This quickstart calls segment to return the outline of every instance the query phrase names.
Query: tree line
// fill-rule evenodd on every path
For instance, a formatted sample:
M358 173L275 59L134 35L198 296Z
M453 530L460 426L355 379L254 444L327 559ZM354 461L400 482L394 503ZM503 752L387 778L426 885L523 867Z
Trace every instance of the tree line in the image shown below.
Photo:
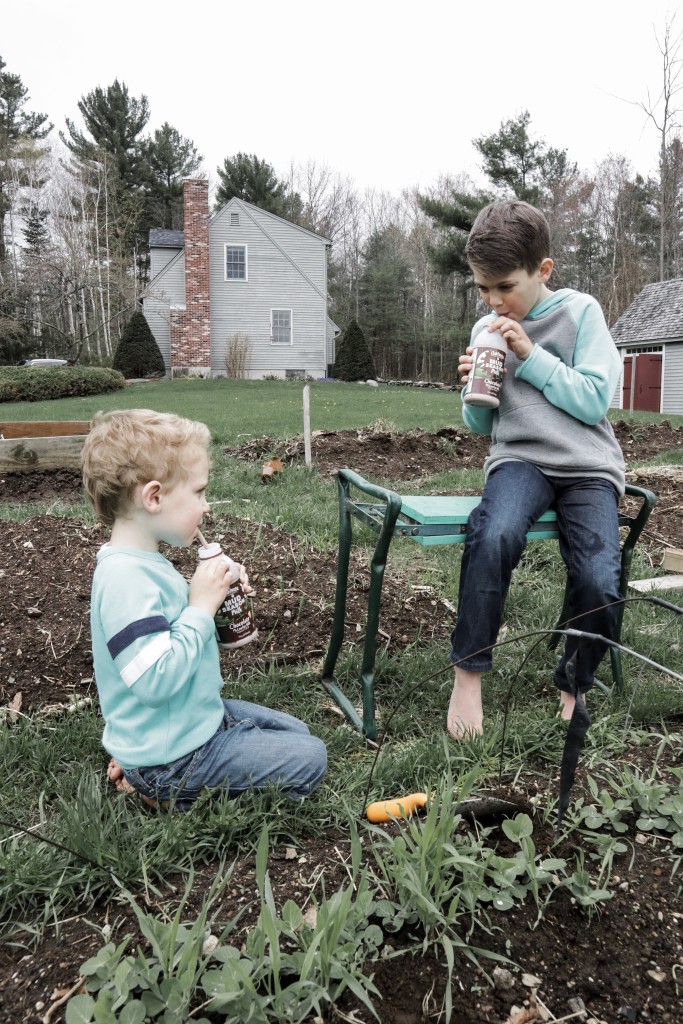
M455 381L458 357L481 310L463 253L468 231L481 207L494 199L517 197L540 207L549 219L555 265L551 287L575 287L597 297L611 325L647 282L683 276L683 144L677 119L681 41L669 21L659 42L665 74L659 98L640 105L659 133L658 172L647 178L634 172L625 155L608 155L590 173L580 169L567 152L536 137L528 110L502 122L497 131L472 140L486 183L477 185L463 173L441 178L426 190L406 189L398 197L376 188L359 192L352 180L313 160L278 173L265 158L239 152L227 157L217 170L216 209L235 195L320 234L331 241L329 269L330 315L342 329L355 318L365 333L379 377ZM13 363L28 355L62 355L74 361L109 364L124 327L149 279L148 240L150 228L182 229L182 181L202 171L202 158L193 142L168 123L149 133L150 108L146 96L132 97L123 81L95 89L78 100L82 128L69 118L56 138L46 115L30 110L28 87L0 59L0 362Z

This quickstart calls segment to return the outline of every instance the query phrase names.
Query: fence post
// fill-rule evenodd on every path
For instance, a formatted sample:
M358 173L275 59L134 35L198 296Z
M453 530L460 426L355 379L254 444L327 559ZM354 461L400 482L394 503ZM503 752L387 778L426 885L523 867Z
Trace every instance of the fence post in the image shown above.
M307 469L311 469L311 439L310 416L310 389L308 384L304 386L303 393L304 438L304 442L305 464Z

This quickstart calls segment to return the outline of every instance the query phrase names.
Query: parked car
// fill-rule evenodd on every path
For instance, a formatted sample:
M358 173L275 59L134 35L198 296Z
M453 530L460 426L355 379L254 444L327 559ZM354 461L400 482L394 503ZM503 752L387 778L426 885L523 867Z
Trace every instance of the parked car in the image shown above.
M32 367L56 367L69 365L67 359L53 358L32 358L24 361L22 365Z

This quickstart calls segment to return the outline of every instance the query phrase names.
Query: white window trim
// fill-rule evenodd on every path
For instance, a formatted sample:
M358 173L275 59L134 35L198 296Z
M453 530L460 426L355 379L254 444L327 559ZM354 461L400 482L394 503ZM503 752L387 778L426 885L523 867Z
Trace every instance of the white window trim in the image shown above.
M280 348L290 346L288 347L293 347L293 336L294 332L293 315L293 311L291 308L283 307L273 307L270 311L270 338L272 346ZM285 342L277 342L274 340L273 321L273 314L275 311L280 312L285 311L289 313L290 317L290 339L289 343Z
M244 243L235 243L229 242L224 244L224 280L230 284L248 281L248 246ZM227 248L243 248L245 256L245 274L244 278L240 278L228 277L227 272Z

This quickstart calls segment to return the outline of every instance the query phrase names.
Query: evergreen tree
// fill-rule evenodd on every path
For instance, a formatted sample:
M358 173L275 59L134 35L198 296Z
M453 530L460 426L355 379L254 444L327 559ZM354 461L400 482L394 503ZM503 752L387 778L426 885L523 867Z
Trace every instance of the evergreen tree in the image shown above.
M339 380L348 381L355 381L376 379L376 372L373 359L364 334L355 317L350 322L338 344L337 353L332 375Z
M569 163L566 151L547 147L544 141L532 139L530 132L530 114L525 110L520 116L502 123L498 132L473 140L473 144L483 158L483 168L493 185L518 198L537 206L543 206L542 199L545 188L560 180L577 173L576 165Z
M124 328L121 339L113 358L113 368L120 371L126 379L159 376L165 375L165 365L160 349L142 312L136 311Z
M23 148L45 138L52 128L45 114L27 112L24 108L28 100L28 91L19 76L5 71L6 64L0 56L0 265L5 259L7 254L5 242L5 220L11 205L11 198L9 190L10 181L13 176L21 182L22 176Z
M394 371L399 377L407 373L406 365L415 363L414 330L416 307L419 303L414 271L408 256L408 241L404 232L394 224L373 233L363 250L363 266L359 282L359 318L363 323L368 341L382 376L391 376Z
M222 167L217 168L220 183L216 195L216 209L221 209L232 197L237 197L262 209L275 214L293 219L292 214L297 204L292 205L293 196L289 194L286 183L279 181L272 166L266 160L261 160L256 156L239 152L233 157L226 157Z
M435 268L443 274L456 273L466 278L470 273L465 254L467 238L477 215L482 208L492 201L493 196L482 191L472 194L453 191L449 202L420 195L418 201L421 209L440 227L444 229L444 237L440 245L429 246L429 254Z
M139 98L131 97L126 84L116 81L105 89L98 87L79 100L78 108L82 116L87 134L78 129L72 120L65 118L68 135L60 131L60 137L79 163L99 160L102 150L114 158L117 175L124 188L134 190L140 187L142 182L144 161L141 134L149 119L150 113L147 97L143 95Z
M152 136L142 143L142 152L146 176L145 188L146 196L144 227L155 227L174 230L183 230L183 179L192 176L201 166L202 158L192 141L184 137L166 121Z
M16 365L21 362L31 354L31 349L34 341L24 325L14 318L4 315L2 307L0 304L0 365Z
M142 134L149 118L149 104L146 96L131 97L125 84L116 80L107 88L98 87L80 99L78 105L86 130L79 130L71 119L66 119L68 134L60 132L60 137L72 154L80 174L98 198L98 218L105 234L116 251L116 257L129 263L134 252L138 257L138 269L142 277L146 276L148 241L144 223L145 185L148 177L144 155L144 141Z
M28 210L24 232L27 254L32 257L37 258L44 254L49 245L49 234L46 223L49 214L47 210L35 208Z

